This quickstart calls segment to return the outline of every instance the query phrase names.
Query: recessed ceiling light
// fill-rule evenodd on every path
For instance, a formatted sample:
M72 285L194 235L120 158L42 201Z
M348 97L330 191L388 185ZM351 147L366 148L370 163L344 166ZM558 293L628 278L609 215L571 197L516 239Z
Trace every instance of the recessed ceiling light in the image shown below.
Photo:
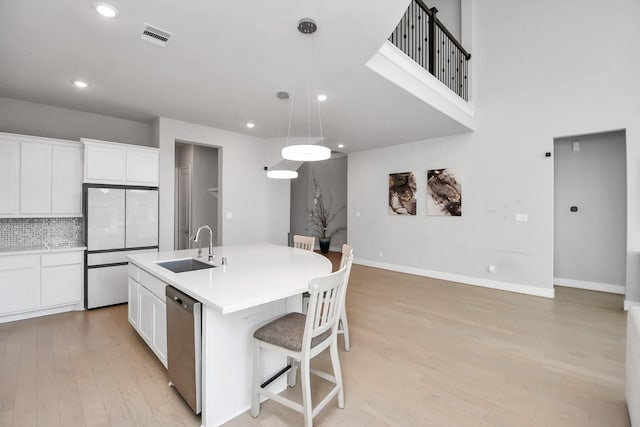
M119 12L118 11L115 7L109 4L100 2L94 4L95 8L96 11L101 15L108 18L113 18L117 16Z
M86 82L79 80L77 80L72 83L78 88L82 88L83 89L88 87L88 85Z
M338 144L338 148L344 148L344 144Z
M246 123L246 127L251 129L252 128L256 127L255 126L255 124L251 122L247 122L249 123Z
M317 97L318 101L323 101L327 100L327 95L325 94L318 94Z

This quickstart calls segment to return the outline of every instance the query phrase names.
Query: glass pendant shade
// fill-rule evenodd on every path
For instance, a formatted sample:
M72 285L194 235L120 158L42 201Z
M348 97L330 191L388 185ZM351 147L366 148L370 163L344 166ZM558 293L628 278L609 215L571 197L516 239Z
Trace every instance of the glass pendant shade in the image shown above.
M267 171L267 178L278 179L294 179L298 177L298 173L297 171L285 170L271 170Z
M327 147L320 145L303 144L301 145L290 145L283 148L281 154L284 159L296 161L319 161L329 159L331 155L331 150Z

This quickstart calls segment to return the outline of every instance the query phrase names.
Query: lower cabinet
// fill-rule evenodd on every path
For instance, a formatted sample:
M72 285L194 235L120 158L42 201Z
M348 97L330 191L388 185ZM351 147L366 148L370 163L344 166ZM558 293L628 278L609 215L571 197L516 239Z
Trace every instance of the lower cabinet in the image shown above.
M42 268L41 273L41 292L40 299L41 307L51 307L60 305L80 303L81 299L83 268L82 264L70 264L61 266Z
M133 327L137 329L138 325L139 300L138 295L138 283L130 277L128 279L128 321Z
M40 305L40 256L34 255L32 256L9 256L0 258L0 295L4 295L0 300L0 315L9 315L38 309Z
M153 278L154 283L144 283L153 276L151 276L143 272L138 271L138 268L130 264L129 267L129 277L128 281L129 287L128 316L129 322L152 350L166 368L167 366L167 340L166 317L166 305L163 294L160 299L159 290L156 281L158 280ZM157 291L153 293L149 288Z
M83 251L78 250L67 252L46 253L29 255L12 255L0 256L0 295L5 295L0 300L0 323L40 316L81 308L83 283L84 259Z

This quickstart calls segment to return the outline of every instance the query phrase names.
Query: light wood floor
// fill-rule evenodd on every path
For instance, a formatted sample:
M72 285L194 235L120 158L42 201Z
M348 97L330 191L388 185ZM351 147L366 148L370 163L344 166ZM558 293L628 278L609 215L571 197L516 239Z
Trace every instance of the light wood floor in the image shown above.
M352 338L352 352L340 354L345 384L345 409L339 410L334 399L314 420L317 426L629 426L624 394L625 315L620 296L557 287L555 301L445 282L354 265L348 292L347 304ZM126 305L84 312L70 313L0 325L0 426L198 426L201 420L192 414L173 389L168 389L166 371L126 321ZM235 427L256 426L269 427L302 425L302 415L272 402L265 402L257 420L245 413L226 425ZM314 382L313 392L317 398L329 386L320 380ZM328 358L321 357L316 365L328 366ZM299 397L298 387L285 392Z

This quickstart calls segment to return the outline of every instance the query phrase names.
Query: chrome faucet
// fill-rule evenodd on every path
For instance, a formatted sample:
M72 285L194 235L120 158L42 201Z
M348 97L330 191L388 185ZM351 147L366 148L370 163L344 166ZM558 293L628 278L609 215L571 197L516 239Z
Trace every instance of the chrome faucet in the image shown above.
M199 227L194 238L193 239L194 242L198 242L200 232L204 229L208 230L209 232L209 246L208 261L212 262L214 257L213 250L213 232L211 228L207 225L202 225L204 226ZM200 258L201 251L200 253L200 249L198 253L198 254Z

